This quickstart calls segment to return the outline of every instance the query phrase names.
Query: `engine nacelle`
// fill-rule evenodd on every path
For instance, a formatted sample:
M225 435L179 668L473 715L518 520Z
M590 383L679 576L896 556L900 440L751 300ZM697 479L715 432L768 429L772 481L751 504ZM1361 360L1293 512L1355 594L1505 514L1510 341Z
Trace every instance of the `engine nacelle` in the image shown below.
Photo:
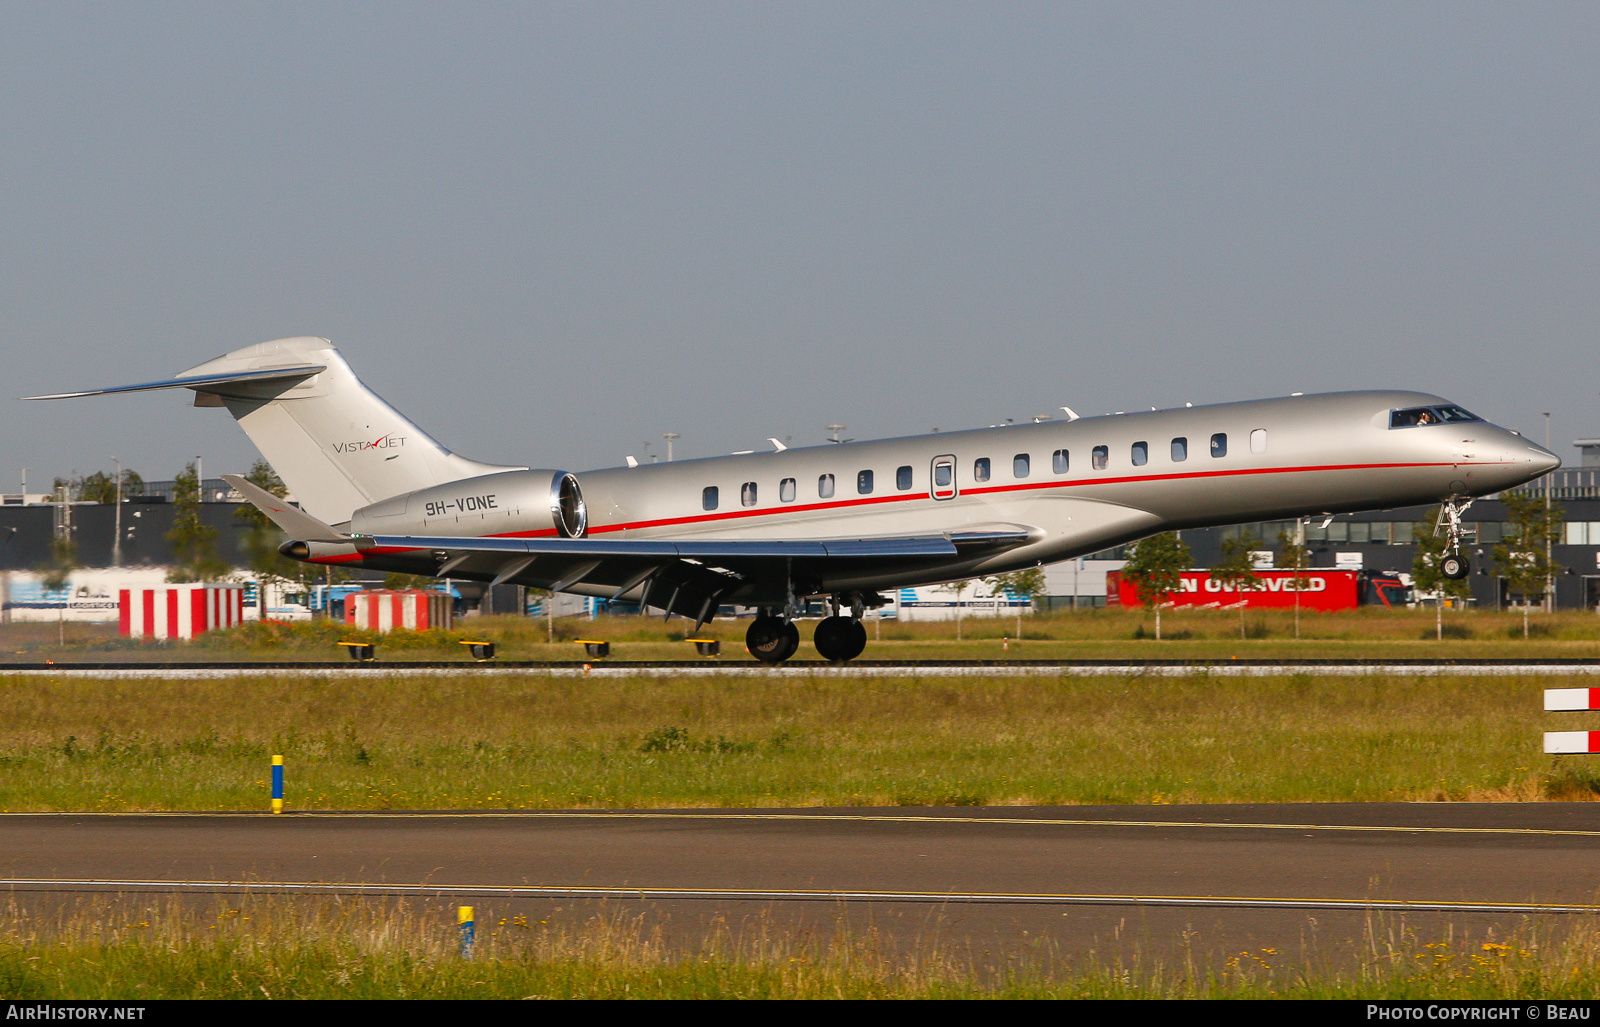
M465 479L393 497L354 511L350 521L350 531L365 535L475 536L554 531L561 537L580 538L587 534L587 510L576 476L560 470L534 469L506 472Z

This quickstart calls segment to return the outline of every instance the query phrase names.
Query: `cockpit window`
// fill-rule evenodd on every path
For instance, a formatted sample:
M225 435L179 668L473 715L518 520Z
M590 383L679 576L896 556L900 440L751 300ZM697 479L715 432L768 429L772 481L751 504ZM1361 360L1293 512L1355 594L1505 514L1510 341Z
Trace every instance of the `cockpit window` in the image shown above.
M1438 407L1420 407L1395 410L1391 412L1391 428L1398 428L1434 425L1450 422L1476 421L1481 419L1458 406L1447 405Z
M1390 425L1391 429L1408 427L1432 425L1442 423L1442 418L1429 407L1392 410Z

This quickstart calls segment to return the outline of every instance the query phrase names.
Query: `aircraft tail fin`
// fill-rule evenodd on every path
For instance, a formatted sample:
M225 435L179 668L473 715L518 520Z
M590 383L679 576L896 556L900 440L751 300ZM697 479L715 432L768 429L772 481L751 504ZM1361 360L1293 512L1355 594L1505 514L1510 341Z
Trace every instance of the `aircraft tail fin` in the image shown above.
M166 388L190 388L196 392L195 406L223 406L229 411L305 510L330 523L346 522L354 510L396 495L460 479L521 468L481 463L452 454L359 381L335 347L326 339L297 336L242 348L184 371L174 379L117 388L33 398L54 398Z

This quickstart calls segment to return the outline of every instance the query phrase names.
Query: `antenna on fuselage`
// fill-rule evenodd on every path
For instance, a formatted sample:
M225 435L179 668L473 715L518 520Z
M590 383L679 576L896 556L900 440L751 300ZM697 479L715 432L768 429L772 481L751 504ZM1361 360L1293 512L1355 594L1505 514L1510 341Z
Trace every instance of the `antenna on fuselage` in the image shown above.
M1063 406L1059 408L1068 415L1068 421L1075 421L1081 417L1069 407Z

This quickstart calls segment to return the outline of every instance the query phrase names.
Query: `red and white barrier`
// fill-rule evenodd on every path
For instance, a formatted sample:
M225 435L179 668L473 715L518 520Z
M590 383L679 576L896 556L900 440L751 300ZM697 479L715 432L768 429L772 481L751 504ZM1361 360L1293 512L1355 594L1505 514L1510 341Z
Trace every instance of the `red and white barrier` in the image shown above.
M345 600L345 621L352 627L386 632L398 630L450 629L453 598L441 592L373 590L350 594Z
M1600 753L1600 732L1584 731L1569 731L1565 732L1544 732L1544 753L1549 754L1591 754Z
M1544 711L1587 711L1600 710L1600 688L1563 688L1563 689L1544 689Z
M243 621L243 587L239 585L196 584L149 588L120 589L119 594L119 629L122 636L189 639L206 631L232 626Z

